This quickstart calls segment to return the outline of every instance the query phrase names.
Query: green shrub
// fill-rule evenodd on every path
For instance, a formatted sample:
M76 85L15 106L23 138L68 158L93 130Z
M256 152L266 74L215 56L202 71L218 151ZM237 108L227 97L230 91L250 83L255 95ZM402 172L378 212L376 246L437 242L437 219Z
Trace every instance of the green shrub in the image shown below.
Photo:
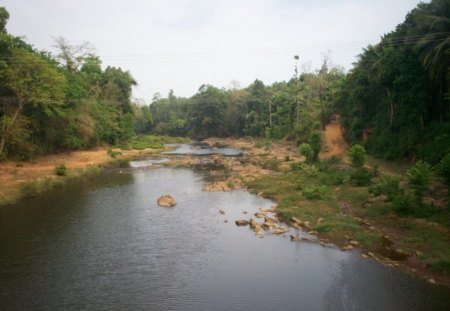
M448 154L442 158L436 168L436 171L439 176L443 177L444 181L447 185L450 185L450 153Z
M321 132L315 131L309 136L308 143L311 147L313 151L313 161L315 161L318 159L318 155L321 149Z
M330 172L322 173L320 175L320 179L321 183L328 185L340 185L344 183L345 179L345 174L341 172L337 171L328 171Z
M382 195L386 195L387 196L389 200L393 200L395 196L399 195L401 193L400 186L399 187L401 178L392 176L387 176L382 178L378 184L374 185L369 188L369 192L375 195L376 196Z
M267 146L271 144L271 140L266 138L260 138L262 139L258 139L255 143L255 147L257 148L261 148Z
M415 165L407 170L406 175L409 184L415 193L418 197L422 197L424 193L427 189L430 183L433 169L428 163L419 160Z
M432 262L428 263L428 266L434 271L446 274L450 274L450 260L439 260Z
M351 148L348 153L349 157L351 158L352 164L355 167L363 167L367 158L366 150L365 149L362 145L356 144L351 147Z
M61 165L56 166L54 170L55 174L59 176L65 176L67 172L66 172L67 170L64 164L59 164Z
M30 182L26 182L22 184L21 185L20 189L22 196L26 198L33 197L37 196L37 195L39 192L39 187L38 182L34 181Z
M274 158L270 158L266 160L264 160L261 164L262 168L277 171L279 168L279 166L281 163L282 162Z
M115 159L118 156L116 155L121 155L121 152L115 151L111 148L109 148L107 152L109 156L110 156Z
M309 200L321 199L325 199L327 195L327 187L324 185L314 185L312 186L303 188L303 190L302 192L304 197Z
M414 213L416 209L415 204L416 206L415 201L411 196L407 195L398 195L393 198L392 202L392 206L393 210L399 214L404 215L409 215L414 214Z
M306 162L311 163L313 163L312 162L314 158L314 152L311 146L312 145L310 145L306 143L302 143L299 147L299 153L305 157L306 158Z
M404 215L413 215L417 217L424 218L429 217L433 215L437 212L436 208L432 205L424 204L421 199L415 195L411 195L411 194L407 192L405 193L399 194L394 197L392 201L393 210L399 214Z
M363 168L362 168L350 174L350 183L356 186L369 186L371 183L371 178L373 177L372 173L367 170Z
M316 166L311 164L302 163L300 166L300 171L304 173L304 175L311 176L311 177L318 176L319 172Z

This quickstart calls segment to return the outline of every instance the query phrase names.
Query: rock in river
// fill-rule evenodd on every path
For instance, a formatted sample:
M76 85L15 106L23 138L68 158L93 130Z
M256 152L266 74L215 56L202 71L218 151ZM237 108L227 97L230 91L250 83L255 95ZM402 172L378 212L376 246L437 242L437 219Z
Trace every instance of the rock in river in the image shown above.
M250 222L248 220L240 219L241 220L236 220L235 223L237 226L245 226L249 225Z
M168 195L164 195L160 197L159 197L157 201L158 205L164 207L172 207L176 205L177 204L175 200L172 196Z

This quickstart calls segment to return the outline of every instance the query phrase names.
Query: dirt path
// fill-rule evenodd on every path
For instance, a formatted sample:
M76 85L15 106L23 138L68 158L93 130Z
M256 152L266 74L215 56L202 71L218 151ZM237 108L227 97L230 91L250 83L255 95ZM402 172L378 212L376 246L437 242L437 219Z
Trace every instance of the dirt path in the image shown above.
M345 155L348 149L348 146L345 140L342 126L338 116L337 118L333 121L326 126L323 137L323 145L322 150L319 155L319 157L321 160L330 158L334 156L340 156Z

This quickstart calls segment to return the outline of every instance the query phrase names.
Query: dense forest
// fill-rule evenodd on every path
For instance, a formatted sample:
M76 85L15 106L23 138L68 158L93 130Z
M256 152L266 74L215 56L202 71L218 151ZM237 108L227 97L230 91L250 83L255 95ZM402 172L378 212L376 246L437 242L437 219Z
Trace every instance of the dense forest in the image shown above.
M0 91L2 102L0 109L1 134L0 153L2 158L28 158L35 155L71 149L85 148L104 143L113 145L144 133L178 136L187 136L197 139L213 136L250 136L271 139L293 139L299 143L308 142L312 145L320 138L320 131L336 115L342 116L348 140L352 142L362 142L362 132L369 134L364 143L369 152L386 159L421 158L433 164L450 152L450 2L445 0L435 0L419 4L394 31L383 36L378 44L366 47L348 74L333 64L329 57L325 56L318 70L299 69L296 63L290 80L267 85L258 80L243 89L237 83L228 89L207 85L200 86L197 93L190 98L178 97L171 91L166 98L156 93L149 106L132 104L131 95L132 87L137 83L128 71L108 66L103 71L101 60L87 44L72 45L63 38L55 38L55 44L59 51L56 55L36 50L22 39L7 33L6 26L9 15L5 8L0 8ZM298 63L298 55L293 58Z

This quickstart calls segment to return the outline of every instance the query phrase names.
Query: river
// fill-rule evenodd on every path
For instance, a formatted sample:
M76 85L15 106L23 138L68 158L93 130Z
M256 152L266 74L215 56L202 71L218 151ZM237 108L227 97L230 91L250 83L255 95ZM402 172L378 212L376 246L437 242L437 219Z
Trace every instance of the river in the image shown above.
M274 203L244 191L214 193L201 191L205 181L205 173L187 169L160 168L156 169L144 169L135 161L132 169L111 171L74 181L67 186L0 210L0 310L450 310L450 290L440 286L432 286L403 272L383 266L369 259L363 259L358 251L344 252L332 247L323 247L315 243L291 242L288 236L267 235L260 239L247 227L238 227L233 223L236 219L247 218L261 207L269 208ZM172 208L157 207L156 200L162 194L172 194L179 204ZM221 208L226 214L218 213Z

